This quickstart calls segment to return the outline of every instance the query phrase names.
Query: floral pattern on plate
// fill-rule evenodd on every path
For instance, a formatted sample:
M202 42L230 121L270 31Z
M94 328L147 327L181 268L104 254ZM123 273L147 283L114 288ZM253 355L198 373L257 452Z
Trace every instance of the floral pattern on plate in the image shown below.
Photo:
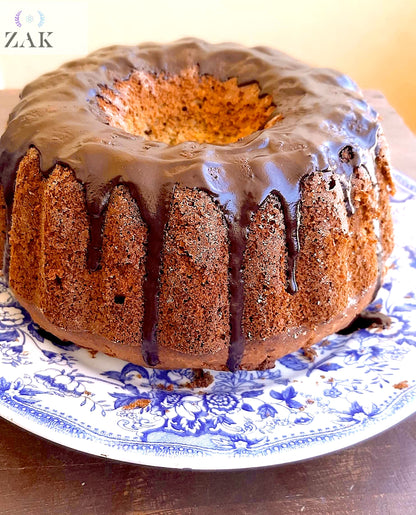
M208 387L189 389L194 373L190 370L153 370L128 363L100 354L93 354L72 344L54 343L46 339L13 297L3 280L0 284L0 415L37 434L76 449L128 462L179 468L214 469L253 467L284 463L320 455L359 442L393 425L416 411L416 301L416 230L411 222L416 216L416 184L396 171L395 176L398 191L392 203L396 235L396 246L390 271L370 310L380 308L392 318L391 328L359 330L350 335L333 335L315 346L316 356L311 360L300 351L284 357L269 371L212 372L214 380Z

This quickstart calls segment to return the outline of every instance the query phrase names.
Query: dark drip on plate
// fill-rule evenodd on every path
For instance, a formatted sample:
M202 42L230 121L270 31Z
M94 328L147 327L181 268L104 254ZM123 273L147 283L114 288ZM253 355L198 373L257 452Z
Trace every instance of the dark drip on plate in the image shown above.
M185 39L169 45L146 44L136 47L110 47L68 64L28 85L22 92L22 100L10 116L8 127L0 142L0 171L6 199L9 228L11 217L15 178L19 162L31 145L39 151L42 171L46 177L57 163L69 166L84 186L90 226L90 239L88 247L88 266L91 271L99 269L106 208L113 187L125 183L137 203L148 230L146 273L144 288L143 357L151 367L158 363L157 337L159 280L162 261L163 235L169 215L170 203L176 185L203 190L212 196L223 212L228 226L230 261L229 283L231 340L227 365L230 370L238 370L244 352L245 340L243 324L244 292L242 269L249 225L253 215L272 192L281 202L286 231L287 291L296 295L296 262L299 251L299 219L303 177L315 172L328 172L329 181L336 174L343 190L348 215L354 212L351 196L351 178L358 167L365 166L375 184L374 161L379 127L376 114L363 100L360 91L347 77L331 70L311 68L277 51L261 47L249 49L233 44L212 45L193 39ZM257 82L262 94L271 95L275 108L268 119L280 121L239 140L226 145L186 142L173 146L157 141L149 141L109 125L96 101L101 85L109 85L129 77L136 71L156 75L174 76L197 65L200 75L210 75L222 81L235 77L240 85ZM241 161L249 163L252 174L246 175ZM218 178L208 174L210 166L218 169ZM317 110L316 99L325 99Z
M35 330L41 337L50 341L55 345L61 347L63 347L71 345L76 345L69 341L65 341L58 338L58 337L51 333L39 327Z
M360 329L367 329L371 327L378 327L384 329L389 328L391 324L391 319L389 316L382 313L369 310L365 310L360 314L345 328L337 332L337 334L348 335Z

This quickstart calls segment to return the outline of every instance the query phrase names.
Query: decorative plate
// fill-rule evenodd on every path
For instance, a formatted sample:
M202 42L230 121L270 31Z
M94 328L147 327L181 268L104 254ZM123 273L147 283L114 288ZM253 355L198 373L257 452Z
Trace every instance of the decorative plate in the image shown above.
M397 193L392 203L396 230L396 247L390 272L372 307L382 306L382 311L392 318L392 326L386 330L361 330L347 336L335 335L315 346L317 354L312 361L301 352L285 356L272 370L256 372L213 372L214 380L209 387L189 389L185 386L194 378L191 370L163 371L143 368L100 354L92 354L71 344L55 344L43 338L29 316L17 303L4 283L0 283L0 415L27 430L74 449L123 461L165 467L204 469L232 469L280 464L321 455L357 443L390 427L416 411L416 240L416 183L396 172Z

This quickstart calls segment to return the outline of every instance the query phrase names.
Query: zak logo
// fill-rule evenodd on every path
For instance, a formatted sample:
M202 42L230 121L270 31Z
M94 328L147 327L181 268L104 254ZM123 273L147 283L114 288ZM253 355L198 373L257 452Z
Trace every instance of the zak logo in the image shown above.
M17 30L5 32L5 48L53 48L53 32L44 31L42 28L45 23L45 15L39 10L32 11L20 9L14 16L14 22L17 27Z

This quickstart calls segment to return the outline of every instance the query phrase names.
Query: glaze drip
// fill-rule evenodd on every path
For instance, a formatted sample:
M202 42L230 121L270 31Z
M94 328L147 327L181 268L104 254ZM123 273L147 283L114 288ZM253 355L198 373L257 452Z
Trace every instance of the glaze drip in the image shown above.
M287 259L287 278L288 276L287 290L289 293L294 294L298 291L298 286L296 280L296 270L297 258L300 250L299 237L300 211L300 198L295 202L288 202L279 192L275 192L280 200L282 207L284 219L286 237Z
M231 333L229 353L227 362L227 366L230 371L236 371L240 364L244 353L245 339L243 329L244 287L242 273L244 255L246 248L248 234L248 230L251 219L251 215L258 209L258 205L253 199L249 198L242 207L238 217L234 219L228 218L228 230L230 261L229 264L230 269L229 276L230 308L230 323Z
M103 185L103 186L99 192L94 192L85 184L87 212L88 212L90 231L90 239L88 244L87 259L87 266L90 271L96 271L99 267L102 253L103 235L103 231L105 220L105 216L112 190L119 182L120 177L116 177L108 183Z
M142 353L144 361L150 366L155 366L159 363L158 352L157 334L159 289L160 285L159 281L162 264L162 255L164 231L169 217L169 210L174 189L167 194L164 187L160 192L160 196L157 203L156 211L153 213L135 184L129 182L128 186L131 194L138 204L140 212L148 229L146 272L143 288L145 301L144 308L144 317L142 331Z
M390 327L391 323L391 319L388 315L375 311L365 310L360 314L345 328L339 331L338 330L338 334L347 335L361 329L367 329L373 327L378 327L384 329Z
M126 184L136 202L148 230L142 353L146 363L154 367L158 362L157 334L159 281L163 257L163 232L169 217L170 204L176 185L207 191L222 210L228 226L230 258L229 265L230 322L231 340L227 365L230 370L237 370L243 357L245 342L243 322L244 294L242 271L249 227L252 216L270 194L275 194L281 203L286 231L287 291L296 295L296 263L298 254L302 179L311 173L328 172L338 175L344 194L345 203L349 216L354 212L351 196L351 179L357 167L364 166L373 173L379 126L376 113L363 101L361 93L350 79L332 70L311 68L277 51L261 47L249 49L233 44L212 45L191 38L167 45L146 44L135 47L116 46L101 50L39 78L22 91L22 100L11 114L7 129L0 141L0 172L5 194L10 228L15 178L19 161L32 145L39 151L41 168L46 174L58 163L69 166L85 188L86 204L90 226L90 240L88 246L88 268L92 273L99 268L106 208L113 188L119 184ZM157 141L150 141L110 125L97 100L103 86L126 80L134 72L174 77L194 68L197 63L201 76L212 76L223 83L234 78L239 86L256 82L261 95L270 95L272 102L265 127L234 142L219 145L185 141L173 146Z

